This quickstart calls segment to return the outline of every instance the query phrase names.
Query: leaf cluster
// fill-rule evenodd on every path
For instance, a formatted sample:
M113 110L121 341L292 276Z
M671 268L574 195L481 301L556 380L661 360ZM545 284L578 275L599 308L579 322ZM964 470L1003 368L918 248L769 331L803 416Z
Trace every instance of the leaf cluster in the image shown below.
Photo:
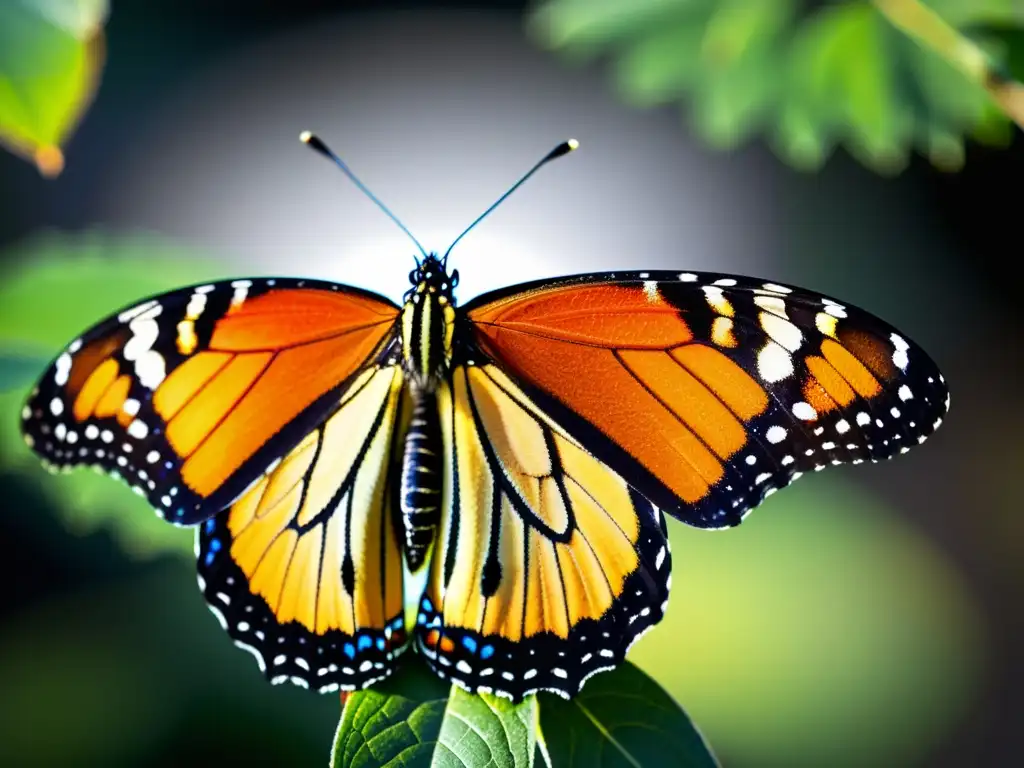
M980 85L971 81L948 61L895 28L871 0L808 2L804 0L543 0L530 17L530 31L537 40L579 64L600 56L609 60L618 91L633 106L684 103L693 128L709 145L732 149L762 131L779 156L801 170L818 170L838 145L844 147L868 167L885 174L901 171L915 149L943 170L958 170L964 162L964 143L967 137L992 146L1007 146L1013 126ZM1011 31L1024 27L1024 6L1017 0L923 0L941 18L989 52L995 62L1010 62L1009 42L1020 43Z

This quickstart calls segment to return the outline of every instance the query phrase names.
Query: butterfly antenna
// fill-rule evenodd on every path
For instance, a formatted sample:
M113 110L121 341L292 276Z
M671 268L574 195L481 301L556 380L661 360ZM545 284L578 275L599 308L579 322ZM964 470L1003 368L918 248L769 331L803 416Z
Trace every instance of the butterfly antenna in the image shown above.
M563 156L576 149L580 145L576 139L570 139L559 144L538 162L465 229L451 244L445 252L442 263L447 264L448 255L459 241L543 166L553 160Z
M416 245L423 257L427 259L427 252L421 244L409 230L386 205L370 191L339 157L317 136L309 131L303 131L300 135L300 140L313 149L334 162L347 177L395 223L410 239Z

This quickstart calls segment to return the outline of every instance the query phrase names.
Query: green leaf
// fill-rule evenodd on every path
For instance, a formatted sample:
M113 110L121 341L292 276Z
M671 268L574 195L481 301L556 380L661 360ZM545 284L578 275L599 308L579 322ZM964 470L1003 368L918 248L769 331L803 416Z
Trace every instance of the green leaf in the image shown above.
M61 146L66 142L95 94L104 58L103 24L108 12L107 0L5 0L0 6L0 141L17 153L33 161L44 175L53 176L62 172L64 161Z
M455 686L450 687L430 672L411 654L397 674L380 685L347 696L335 738L331 759L332 768L367 768L436 766L446 768L528 768L534 764L537 702L532 696L515 707L507 700L491 696L470 694Z
M915 148L943 170L956 170L962 163L966 137L993 146L1005 146L1012 134L1011 124L982 87L907 36L878 12L872 0L809 3L793 0L541 0L530 17L529 30L541 44L559 50L569 59L607 57L616 85L626 103L643 107L678 101L704 141L714 148L729 149L761 132L784 160L800 170L818 170L837 146L842 146L866 166L882 174L900 173ZM1017 0L922 0L1000 63L1009 66L1024 53L1011 34L1024 28L1024 5ZM979 30L1003 45L991 47L977 37Z
M716 768L719 764L704 739L682 709L656 682L627 661L615 670L596 675L588 681L579 695L567 701L549 694L542 695L540 705L540 725L551 764L560 768L602 768L614 766L637 768L672 765L682 768Z
M692 12L704 12L714 4L714 0L616 0L565 0L542 4L528 22L531 31L551 47L568 49L578 57L585 57L604 47L607 43L622 39L629 39L645 30L664 27L684 19Z
M157 517L145 501L111 478L81 469L67 475L49 476L21 440L19 414L30 388L59 350L85 329L128 304L155 293L217 276L221 270L184 248L150 236L112 237L94 233L75 236L49 234L24 244L3 255L4 270L0 273L0 349L6 362L0 371L14 387L0 387L0 465L24 474L54 498L67 528L81 536L104 528L112 531L128 554L145 559L166 551L192 559L192 532L171 526Z
M344 706L332 749L331 764L334 768L348 767L375 768L386 766L429 766L440 731L449 695L449 687L411 656L392 678L377 686L348 695Z
M532 695L516 706L506 699L486 694L479 695L469 694L457 686L453 686L439 736L432 765L441 768L530 768L533 764L536 748L537 701Z

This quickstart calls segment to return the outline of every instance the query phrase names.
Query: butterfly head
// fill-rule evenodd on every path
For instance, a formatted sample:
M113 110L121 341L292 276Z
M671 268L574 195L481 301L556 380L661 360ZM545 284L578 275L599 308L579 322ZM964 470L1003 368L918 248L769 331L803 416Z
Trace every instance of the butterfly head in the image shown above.
M459 279L458 270L447 271L446 263L447 259L441 259L434 253L430 253L421 260L417 258L417 266L409 274L409 278L412 285L404 297L408 301L416 294L432 294L443 300L441 304L454 303L453 289L458 285Z

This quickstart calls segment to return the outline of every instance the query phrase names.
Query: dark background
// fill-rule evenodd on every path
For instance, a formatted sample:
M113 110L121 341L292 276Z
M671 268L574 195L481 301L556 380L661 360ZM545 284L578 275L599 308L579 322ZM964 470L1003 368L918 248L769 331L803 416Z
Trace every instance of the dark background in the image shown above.
M947 246L943 254L914 253L914 265L922 280L879 289L880 303L896 309L898 325L913 312L898 309L899 290L929 307L926 318L942 317L942 324L917 326L914 334L947 370L954 394L950 425L924 448L936 453L902 473L850 475L891 500L951 561L971 586L988 628L988 666L979 696L922 759L927 766L1007 765L1020 758L1022 618L1020 502L1012 492L1021 466L1017 430L1024 425L1019 397L1022 366L1019 280L1020 181L1024 176L1024 142L1018 132L1011 150L969 149L964 171L943 175L919 158L896 180L878 178L839 152L817 180L787 169L758 142L729 157L708 152L708 163L746 164L755 173L769 173L799 201L819 194L850 195L835 204L855 207L879 193L914 201L918 224ZM67 148L68 168L58 181L44 180L28 163L0 151L0 253L15 254L15 246L42 229L73 231L93 226L99 214L90 193L94 179L115 166L129 137L137 147L148 118L185 82L247 46L294 28L348 14L418 8L480 9L505 14L518 25L526 6L515 2L330 2L244 3L225 0L142 0L116 3L107 27L108 63L96 102ZM181 570L161 559L140 563L126 557L108 534L69 535L38 488L12 471L1 476L4 509L0 523L0 626L55 598L87 591L89 585L154 584L149 606L81 602L80 606L102 630L81 642L103 644L107 635L138 634L137 643L160 644L158 658L187 674L199 659L214 658L234 665L237 652L215 636L198 638L173 625L175 595L161 592L165 572ZM310 705L300 692L271 689L247 676L243 695L224 694L220 679L167 692L179 702L157 735L140 739L138 749L126 747L120 764L166 766L220 761L224 764L322 764L336 711L331 704ZM843 276L857 271L862 296L873 296L869 284L886 276L877 253L859 268L854 254L825 252L805 272L821 282L834 273L833 293L842 295ZM94 706L87 685L72 674L45 691L68 700L54 712L80 711ZM276 713L292 706L311 712L307 730L296 733L293 719L275 722ZM75 725L54 714L52 739L76 739ZM931 298L932 270L960 280ZM411 55L429 56L438 40L408 40ZM125 615L153 611L143 625L124 625ZM1001 519L998 547L986 532L992 517ZM679 126L679 141L694 143L684 125ZM641 255L629 255L628 265L643 267ZM803 221L826 230L829 222ZM146 685L143 673L132 684ZM85 753L80 764L93 764Z

